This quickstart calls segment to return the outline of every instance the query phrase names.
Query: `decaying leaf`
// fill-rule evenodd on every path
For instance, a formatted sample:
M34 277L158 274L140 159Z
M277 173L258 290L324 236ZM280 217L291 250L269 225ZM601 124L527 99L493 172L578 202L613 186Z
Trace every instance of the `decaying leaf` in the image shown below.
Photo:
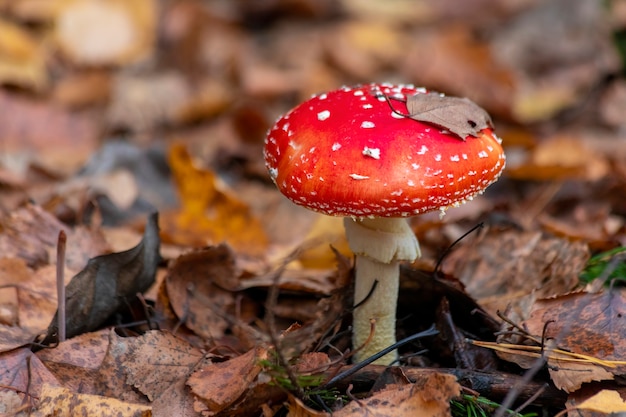
M535 304L529 318L525 324L531 334L541 335L545 326L545 337L554 339L558 347L574 353L587 355L601 361L621 361L622 365L608 367L590 360L576 366L570 362L559 360L547 361L551 365L549 372L556 386L569 392L576 390L585 382L606 379L612 379L614 375L622 375L626 371L626 343L621 335L626 334L626 323L623 318L626 314L626 290L621 288L603 291L596 294L578 292L554 298L538 300Z
M235 295L233 291L238 285L238 274L235 267L235 260L233 252L225 244L220 246L201 249L182 255L173 262L165 281L171 307L181 321L190 329L199 335L212 340L218 340L223 336L228 323L224 316L228 314L234 314L235 300Z
M268 359L268 352L266 348L259 346L244 354L225 362L215 363L195 372L188 380L188 384L192 391L197 397L197 409L204 409L212 415L225 409L238 399L252 384L262 370L259 360Z
M399 416L445 417L450 415L450 399L460 394L460 386L453 375L434 373L427 376L413 384L397 386L391 385L366 399L353 401L332 416L341 417L354 417L366 415L379 416L386 416L390 415Z
M422 94L417 94L407 97L407 108L409 113L409 117L418 121L430 123L453 132L463 140L468 136L478 137L480 131L484 129L493 127L493 123L487 112L472 101L467 98L452 97L433 92Z
M78 415L89 416L94 415L105 416L152 417L152 407L121 401L117 399L85 394L77 394L66 388L45 385L40 396L41 401L37 410L32 415L38 417L54 416L63 417L68 417Z
M66 289L67 298L66 325L66 333L68 338L96 329L112 314L125 304L126 300L132 298L138 293L146 291L154 281L157 265L160 259L159 253L160 243L158 228L158 213L149 216L142 241L135 247L127 251L99 256L90 260L85 268L72 278ZM58 327L57 312L48 328L44 343L49 343L57 339Z
M3 388L0 392L4 392L7 387L19 394L23 400L26 396L25 392L30 394L38 397L44 384L55 386L59 386L60 382L56 378L54 374L46 367L30 349L26 347L13 350L0 354L0 384ZM19 410L3 409L1 413L11 415L14 411L16 416ZM0 406L6 405L1 399Z
M43 349L35 353L37 357L64 387L83 394L99 394L95 388L102 363L108 352L110 345L110 329L104 329L97 332L86 333L60 343L53 349Z
M467 293L478 300L482 307L493 313L506 310L508 306L515 307L521 303L524 296L533 293L538 297L547 297L571 291L578 283L578 276L589 257L587 245L583 242L560 238L538 231L502 230L490 230L479 236L470 244L464 245L453 251L445 260L444 271L458 277L466 286Z

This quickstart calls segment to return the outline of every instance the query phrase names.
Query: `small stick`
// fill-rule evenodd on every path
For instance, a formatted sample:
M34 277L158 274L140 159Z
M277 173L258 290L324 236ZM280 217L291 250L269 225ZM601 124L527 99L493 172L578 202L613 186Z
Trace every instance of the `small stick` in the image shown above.
M57 249L56 280L57 284L58 310L57 319L58 317L58 341L61 342L65 341L66 337L66 299L64 279L64 269L67 237L65 233L62 229L58 234Z

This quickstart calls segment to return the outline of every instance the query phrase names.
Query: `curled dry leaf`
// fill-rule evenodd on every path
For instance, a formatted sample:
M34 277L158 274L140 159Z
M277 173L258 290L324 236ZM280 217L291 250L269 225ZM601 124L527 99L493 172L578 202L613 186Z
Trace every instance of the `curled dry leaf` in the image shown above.
M90 260L85 268L72 278L66 289L67 298L66 305L66 332L68 339L82 333L94 330L120 308L124 306L127 300L142 292L146 291L154 282L157 265L160 259L159 253L160 243L158 228L158 213L149 216L142 241L132 249L122 252L99 256ZM43 343L50 343L56 340L58 331L58 311L49 326Z
M422 94L418 94L407 96L407 108L409 112L409 117L422 122L431 123L441 128L445 128L461 138L463 141L468 136L478 137L481 130L493 127L493 123L488 113L474 102L467 98L452 97L432 92Z

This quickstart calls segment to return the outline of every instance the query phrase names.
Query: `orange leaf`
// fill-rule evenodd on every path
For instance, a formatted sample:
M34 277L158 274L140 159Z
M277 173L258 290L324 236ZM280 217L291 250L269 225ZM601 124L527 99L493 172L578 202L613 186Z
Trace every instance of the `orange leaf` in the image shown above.
M169 153L169 161L177 188L180 194L182 205L180 212L165 215L162 227L164 238L178 244L201 246L226 242L237 250L252 254L262 253L267 245L267 238L261 223L253 215L247 205L238 199L216 174L209 170L196 167L184 145L178 144L172 146Z

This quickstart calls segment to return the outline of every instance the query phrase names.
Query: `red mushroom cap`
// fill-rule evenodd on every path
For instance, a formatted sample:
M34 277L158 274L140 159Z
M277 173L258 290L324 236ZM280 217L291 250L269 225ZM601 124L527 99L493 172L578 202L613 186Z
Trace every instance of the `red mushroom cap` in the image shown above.
M408 113L405 102L408 95L423 94L426 90L404 85L370 84L351 88L347 87L323 94L317 95L296 107L277 121L266 137L264 158L272 179L283 194L297 204L329 215L367 217L403 217L456 205L480 193L498 178L505 165L505 158L500 139L488 128L481 130L478 137L469 136L464 140L444 129L403 116Z

